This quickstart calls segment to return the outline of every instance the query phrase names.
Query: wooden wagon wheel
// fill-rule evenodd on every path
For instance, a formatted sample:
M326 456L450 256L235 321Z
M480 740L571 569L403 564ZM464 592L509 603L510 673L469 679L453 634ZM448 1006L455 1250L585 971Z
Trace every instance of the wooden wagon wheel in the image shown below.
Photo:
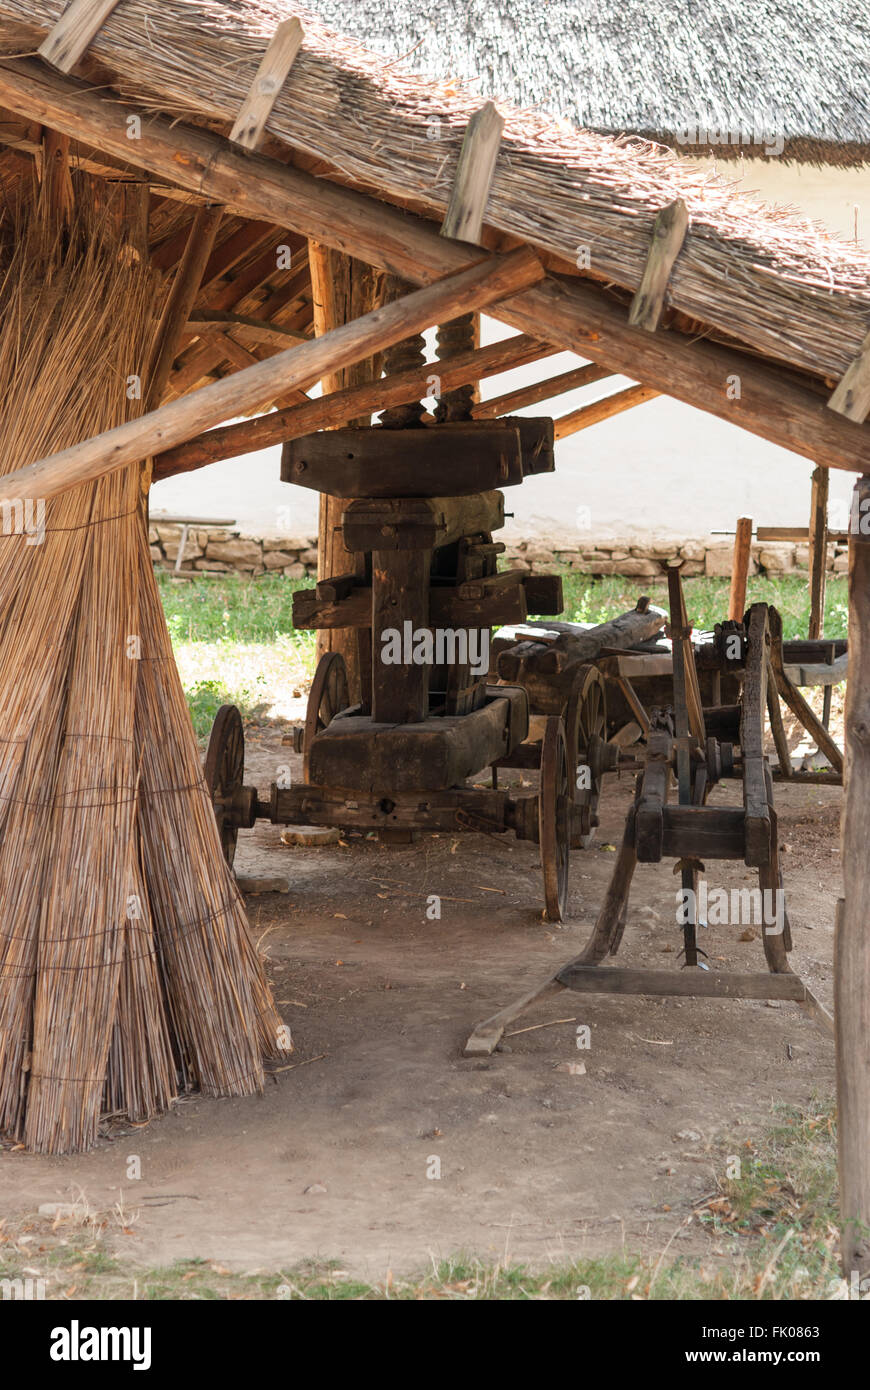
M244 765L244 734L241 716L236 706L228 704L219 707L210 736L204 766L204 778L213 806L224 856L228 865L232 868L240 823L234 813L235 802L243 789Z
M572 783L574 787L571 844L572 848L586 848L592 841L598 822L597 814L603 779L603 754L607 739L606 681L601 671L593 665L581 665L577 670L564 711L565 732ZM589 786L579 785L583 769L589 769L583 780L588 778Z
M547 918L553 922L563 921L567 908L568 881L573 795L573 784L563 721L560 716L548 716L542 746L538 811L540 848L544 883L544 893Z
M308 782L308 760L315 737L327 727L335 716L350 706L349 686L345 662L341 653L329 652L320 657L308 699L304 732L303 757L303 778Z

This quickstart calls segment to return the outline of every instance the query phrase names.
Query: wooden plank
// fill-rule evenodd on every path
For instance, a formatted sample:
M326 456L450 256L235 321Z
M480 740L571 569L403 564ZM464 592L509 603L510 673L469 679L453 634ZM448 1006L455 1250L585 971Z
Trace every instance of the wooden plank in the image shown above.
M759 866L767 862L770 853L771 825L764 768L765 760L763 745L763 713L765 709L769 660L768 611L766 604L755 604L750 611L747 661L744 675L740 729L740 744L743 767L743 802L746 821L745 832L746 849L745 862L750 866Z
M609 419L624 411L656 398L661 393L646 386L636 385L609 396L556 418L554 422L554 433L557 440L567 437L579 431Z
M371 718L373 723L419 723L427 718L431 665L422 662L404 661L399 664L386 664L383 637L386 630L391 630L403 638L404 623L410 623L412 632L429 627L429 573L432 551L424 549L403 549L396 551L375 550L372 554L372 679ZM343 785L342 778L325 776L319 779L325 784Z
M475 405L472 410L473 419L487 419L509 414L513 411L541 402L607 378L611 373L597 364L589 363L540 382L533 383Z
M640 286L632 301L628 320L630 325L653 333L657 328L662 312L669 279L675 261L683 245L689 224L688 210L683 199L677 199L660 211L655 220L651 245Z
M868 333L857 356L848 368L828 402L828 408L857 423L863 422L870 412L870 333Z
M223 458L234 457L308 434L314 430L345 426L354 418L420 398L428 391L433 373L438 375L444 389L474 379L482 379L554 354L560 350L524 334L520 334L484 348L458 355L453 359L393 373L372 383L336 389L302 405L276 411L240 423L209 431L157 457L155 477L164 477L191 470Z
M510 589L500 588L485 592L476 597L460 597L455 587L435 587L430 590L425 626L456 629L487 626L524 621L528 611L524 585L520 583ZM361 581L349 592L334 599L328 596L329 583L323 597L316 590L300 590L293 594L293 624L298 629L334 630L368 628L372 622L372 588ZM392 554L406 554L414 551L399 551Z
M241 152L208 131L158 117L150 118L140 140L128 141L123 112L115 97L93 92L28 58L5 63L0 71L0 103L15 114L55 128L129 164L134 158L139 167L195 194L224 204L237 215L271 221L318 239L416 283L431 281L467 264L470 253L460 245L440 236L425 219L256 153ZM650 387L751 431L822 465L863 472L870 450L870 430L837 414L784 370L746 354L675 332L653 335L628 326L624 308L591 283L564 279L542 284L500 304L493 316L516 328L593 359ZM742 383L739 399L727 386L735 376Z
M386 498L469 495L523 482L523 468L519 431L500 424L470 423L411 429L361 428L317 432L284 444L281 465L281 480L346 499L365 497Z
M69 74L77 64L101 28L118 4L118 0L72 0L37 51L45 61L62 73Z
M421 548L431 550L458 540L465 536L493 532L504 525L504 497L499 491L492 491L467 497L448 497L407 499L360 499L347 506L341 518L347 549L354 551L393 550Z
M790 542L807 544L810 539L810 532L808 528L788 527L759 526L756 531L756 539L760 542ZM827 531L828 543L834 542L842 544L849 540L849 531L832 531Z
M742 622L746 609L746 593L751 549L753 525L751 518L742 517L737 520L732 563L732 569L729 600L729 619L738 622Z
M562 577L558 575L533 575L523 575L523 586L525 590L528 613L541 615L558 614L563 611L564 605Z
M500 145L504 121L493 102L488 101L469 120L461 147L453 186L446 214L441 229L442 236L476 244L480 242L486 205L489 195Z
M633 995L791 1000L799 1003L805 999L806 990L799 977L793 974L751 973L737 973L697 970L669 971L615 967L570 965L559 971L555 979L566 988L583 993L606 993Z
M219 310L199 309L193 311L185 326L187 331L197 333L221 331L227 334L231 329L252 342L280 349L307 341L305 336L263 320Z
M646 764L642 776L637 806L635 834L637 859L643 863L659 863L663 856L664 811L667 801L671 777L671 762L674 744L672 736L663 729L653 729L649 732Z
M792 683L785 672L782 636L782 620L776 609L771 609L771 630L770 663L775 676L779 694L828 759L835 771L842 774L844 766L843 754L828 731L799 691Z
M851 667L846 699L845 722L846 769L841 844L846 896L837 905L835 944L835 1003L843 1271L847 1274L856 1269L863 1275L870 1271L870 1147L866 1141L870 1126L870 1060L867 1053L867 1040L870 1035L870 932L868 928L868 866L867 845L870 838L870 717L870 541L857 529L850 538L849 591L849 632ZM860 516L870 503L870 477L863 476L855 487L853 515Z
M829 487L829 475L826 469L816 467L812 476L810 525L809 530L809 569L810 613L808 633L809 640L819 640L823 637L828 535L827 528L827 518Z
M740 808L723 807L665 805L662 809L662 833L661 837L662 857L677 859L684 858L717 859L743 861L745 853L744 814Z
M295 16L279 24L260 63L256 75L229 135L229 139L244 149L253 150L259 146L264 136L266 123L298 53L304 37L302 22Z
M870 915L870 858L866 849L870 840L870 538L856 529L850 539L849 604L850 677L847 688L845 716L846 768L841 847L846 898L838 904L834 963L842 1254L844 1272L870 1273L870 1106ZM870 506L870 476L863 476L856 485L854 515L862 516Z
M406 298L376 310L319 338L277 355L101 435L7 475L6 488L23 487L22 495L48 499L69 487L90 480L177 443L214 424L264 404L278 392L311 385L325 373L348 366L428 326L464 305L491 303L544 275L543 267L533 254L524 248L504 256L489 257L467 270L410 294Z

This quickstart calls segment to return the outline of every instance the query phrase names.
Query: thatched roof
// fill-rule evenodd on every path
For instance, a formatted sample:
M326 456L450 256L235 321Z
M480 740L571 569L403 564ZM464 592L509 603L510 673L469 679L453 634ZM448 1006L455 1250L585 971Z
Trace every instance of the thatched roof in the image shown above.
M730 8L712 0L603 0L593 5L519 0L502 5L483 0L310 0L307 5L327 22L408 71L440 79L458 79L477 93L568 119L576 126L615 134L632 133L702 153L710 142L682 144L689 124L722 130L751 128L755 119L771 121L784 141L783 158L840 164L870 163L870 9L845 0L746 0ZM745 145L713 140L718 158L746 154Z
M668 321L675 340L703 337L786 364L824 399L857 355L870 327L870 255L802 219L759 204L715 176L647 143L584 131L539 112L500 105L506 124L486 211L485 244L498 248L525 242L547 258L550 269L626 304L641 282L656 214L677 197L686 201L690 231L670 276ZM226 136L241 106L277 22L296 12L305 24L305 43L271 113L263 153L415 212L439 225L450 197L463 133L481 98L453 82L422 79L325 27L321 19L283 0L121 0L87 50L76 77L123 101ZM267 254L275 229L263 224L263 241L247 243L242 257L215 252L214 298L204 295L201 307L267 319L286 331L310 332L310 292L303 281L304 239L295 238L294 271L276 271ZM0 0L0 55L31 54L65 8L63 0ZM186 390L205 377L242 365L242 353L225 358L194 339L177 364L174 389ZM172 199L156 208L151 241L168 267L181 244L185 207ZM6 134L0 111L0 140L26 152L34 132ZM278 348L243 335L246 350L259 357ZM246 235L240 223L227 221L224 242ZM8 184L8 164L0 156L0 179ZM556 39L552 61L561 61Z

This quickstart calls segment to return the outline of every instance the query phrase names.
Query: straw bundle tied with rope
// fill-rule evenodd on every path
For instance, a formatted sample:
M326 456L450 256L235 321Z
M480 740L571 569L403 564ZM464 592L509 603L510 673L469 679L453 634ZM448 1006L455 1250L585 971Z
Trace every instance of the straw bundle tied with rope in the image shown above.
M139 1122L165 1110L181 1086L199 1086L210 1095L249 1094L263 1087L263 1059L287 1051L289 1041L271 999L237 889L223 858L150 562L138 464L71 491L41 508L35 499L4 499L0 556L0 1123L0 1130L39 1152L79 1152L95 1142L101 1114L120 1112ZM58 217L48 185L0 245L0 473L124 421L143 409L137 383L153 355L159 285L122 236L121 225L84 176L79 178L74 206Z

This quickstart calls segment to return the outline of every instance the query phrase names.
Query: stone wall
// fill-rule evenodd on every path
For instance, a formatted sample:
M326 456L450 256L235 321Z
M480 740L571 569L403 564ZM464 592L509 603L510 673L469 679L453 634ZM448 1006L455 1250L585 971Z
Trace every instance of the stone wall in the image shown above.
M543 574L556 563L593 576L612 575L649 579L663 577L667 561L684 560L684 576L731 576L732 542L709 537L680 543L667 540L590 542L584 546L543 548L539 541L508 543L503 560L508 566ZM234 531L189 527L182 562L183 574L240 572L245 574L282 573L296 579L317 576L317 537L265 539L243 536ZM771 575L806 572L808 568L808 545L786 543L763 543L752 545L750 572ZM150 527L151 554L157 566L172 571L175 566L182 527L158 522ZM848 565L847 546L830 544L828 550L827 570L846 573Z

